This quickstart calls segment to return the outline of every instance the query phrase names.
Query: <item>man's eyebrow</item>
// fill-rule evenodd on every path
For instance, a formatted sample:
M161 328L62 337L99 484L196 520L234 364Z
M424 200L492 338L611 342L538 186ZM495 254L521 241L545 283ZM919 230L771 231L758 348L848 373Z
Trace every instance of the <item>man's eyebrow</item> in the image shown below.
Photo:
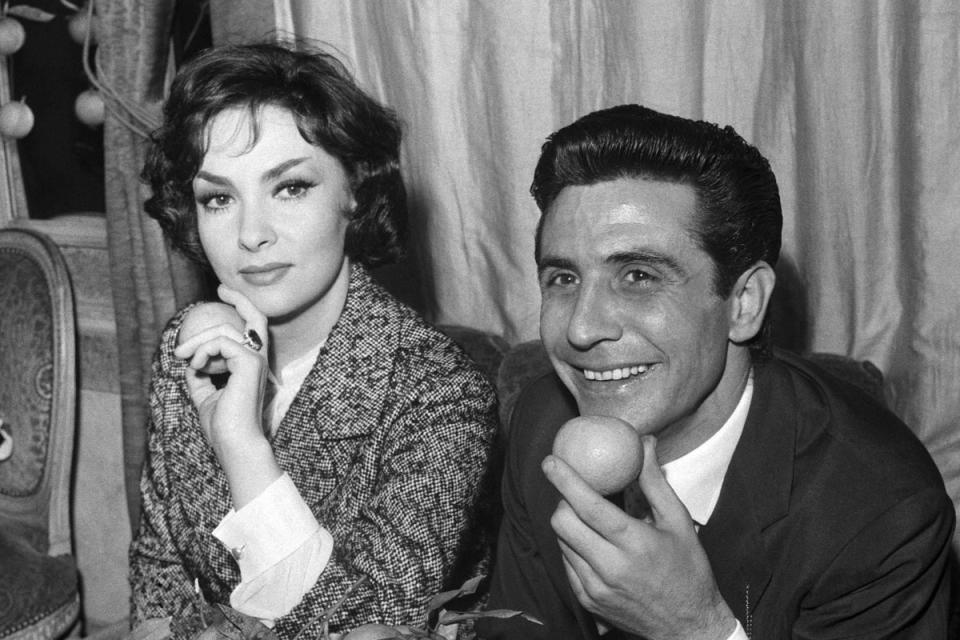
M637 249L639 250L633 250L616 252L611 254L605 258L605 262L609 264L621 265L632 263L640 263L647 264L665 269L674 273L681 277L687 277L687 270L678 262L672 257L659 252L655 252Z
M549 255L547 256L542 256L537 266L538 276L548 269L555 269L574 270L575 266L573 262L568 259Z

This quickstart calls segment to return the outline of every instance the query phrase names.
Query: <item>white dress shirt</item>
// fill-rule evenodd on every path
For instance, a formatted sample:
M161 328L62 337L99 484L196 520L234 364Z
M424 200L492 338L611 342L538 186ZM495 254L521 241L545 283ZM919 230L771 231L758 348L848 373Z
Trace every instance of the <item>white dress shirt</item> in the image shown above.
M720 429L706 441L694 450L662 466L662 470L666 479L688 511L697 529L706 524L715 509L725 475L744 427L753 392L753 374L751 370L743 393L734 411ZM749 640L741 623L738 619L737 626L727 640Z

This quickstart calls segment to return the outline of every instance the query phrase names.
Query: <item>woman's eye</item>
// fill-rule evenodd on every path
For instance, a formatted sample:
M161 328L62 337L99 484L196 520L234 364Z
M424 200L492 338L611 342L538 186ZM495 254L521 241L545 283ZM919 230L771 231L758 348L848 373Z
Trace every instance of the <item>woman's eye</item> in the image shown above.
M296 199L304 196L311 187L315 186L311 183L306 181L297 180L284 183L279 186L277 192L280 197L290 199Z
M228 194L222 193L216 193L198 197L197 201L205 210L214 211L226 208L231 202L231 198Z

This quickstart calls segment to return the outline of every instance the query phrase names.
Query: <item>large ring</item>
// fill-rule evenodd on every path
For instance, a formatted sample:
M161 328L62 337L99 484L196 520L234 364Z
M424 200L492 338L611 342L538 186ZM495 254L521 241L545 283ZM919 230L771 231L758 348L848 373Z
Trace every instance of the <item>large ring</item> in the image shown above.
M242 332L242 337L241 344L255 351L259 352L263 346L262 340L257 332L254 329L248 328Z

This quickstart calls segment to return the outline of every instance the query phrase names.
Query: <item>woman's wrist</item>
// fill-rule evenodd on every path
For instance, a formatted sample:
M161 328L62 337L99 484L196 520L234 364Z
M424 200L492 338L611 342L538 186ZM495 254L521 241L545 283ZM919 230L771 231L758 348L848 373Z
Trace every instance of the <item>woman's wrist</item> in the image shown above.
M251 439L245 442L239 441L217 451L217 456L227 478L235 509L239 509L254 499L282 475L282 470L277 463L269 443L262 434L259 438Z

